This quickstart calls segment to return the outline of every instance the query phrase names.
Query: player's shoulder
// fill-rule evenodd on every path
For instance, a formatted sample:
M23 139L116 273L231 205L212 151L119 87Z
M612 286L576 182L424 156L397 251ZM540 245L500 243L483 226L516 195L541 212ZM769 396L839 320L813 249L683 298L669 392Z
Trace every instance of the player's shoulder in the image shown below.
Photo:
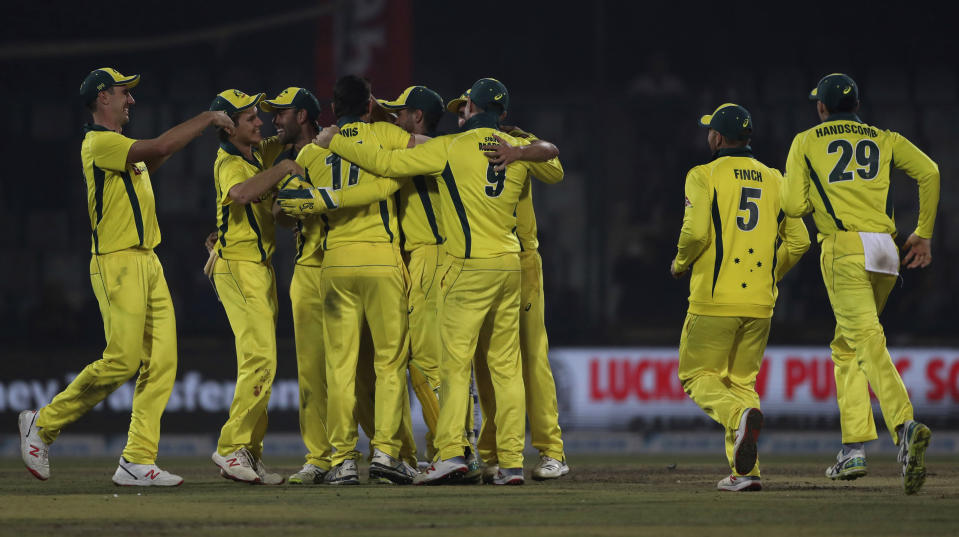
M324 148L315 144L311 143L304 146L299 152L296 157L296 162L302 166L305 166L311 164L317 160L324 159L331 153L329 149Z
M88 126L85 134L84 141L88 142L93 148L104 147L112 145L120 145L127 144L131 145L137 141L122 134L96 125L92 126Z
M377 122L364 124L361 128L361 137L366 137L372 135L381 146L388 149L398 149L407 148L411 134L397 125L387 122L379 121Z

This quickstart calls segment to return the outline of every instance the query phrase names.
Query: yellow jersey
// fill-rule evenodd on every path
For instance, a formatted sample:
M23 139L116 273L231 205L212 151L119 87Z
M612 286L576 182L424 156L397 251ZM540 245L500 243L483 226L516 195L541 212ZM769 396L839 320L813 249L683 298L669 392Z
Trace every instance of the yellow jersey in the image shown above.
M521 251L534 250L538 249L537 225L532 199L532 181L528 179L521 193L516 209L516 223L515 232L520 243Z
M100 125L90 124L85 126L86 133L81 146L81 158L88 196L88 209L92 232L92 254L105 254L129 248L152 249L160 243L161 237L156 217L155 200L148 168L144 162L127 163L128 151L136 141Z
M218 254L223 259L262 262L270 260L275 248L274 218L272 214L273 191L263 193L258 200L246 205L235 204L229 195L231 188L270 167L277 161L284 149L275 136L264 140L252 148L252 160L248 159L230 142L221 142L213 168L217 202Z
M540 164L522 161L513 162L504 171L496 172L483 153L497 143L492 134L498 135L513 145L528 145L526 140L515 138L498 130L495 115L480 114L469 119L461 133L436 138L410 149L394 151L380 151L366 144L353 144L348 137L334 136L330 149L375 174L394 177L425 175L439 175L441 229L446 233L445 249L448 254L462 258L488 258L521 251L516 233L516 210L523 187L531 173L545 182L555 183L563 179L563 169L557 158Z
M321 246L324 251L344 244L360 242L387 242L399 245L399 229L397 221L396 201L393 196L388 196L377 201L357 206L344 206L337 210L318 216L323 225ZM341 199L349 198L348 193L358 185L372 184L400 186L396 181L378 181L378 177L361 168L336 152L311 144L300 151L297 161L305 170L306 180L317 187L327 187L338 193ZM411 135L401 128L386 122L367 123L352 117L345 117L338 120L341 134L357 145L388 149L407 148ZM314 231L313 238L319 234Z
M808 233L801 219L785 217L779 205L783 178L777 170L766 166L754 158L748 147L720 149L712 162L692 168L688 173L685 186L686 205L675 264L676 272L684 272L692 266L688 312L702 315L771 318L777 294L776 284L808 248L810 243Z
M918 182L920 203L919 217L915 233L922 238L931 238L939 199L939 173L937 164L902 135L865 124L854 114L833 114L826 121L797 135L792 142L787 159L783 208L788 216L801 216L812 212L820 238L840 230L849 231L896 233L892 204L889 194L891 167L899 168Z

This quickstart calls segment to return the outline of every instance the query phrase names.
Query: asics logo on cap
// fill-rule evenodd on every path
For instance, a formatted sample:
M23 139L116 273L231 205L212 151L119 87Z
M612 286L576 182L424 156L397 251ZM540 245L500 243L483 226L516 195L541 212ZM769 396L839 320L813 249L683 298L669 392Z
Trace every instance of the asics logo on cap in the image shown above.
M851 86L847 86L843 89L842 93L845 95L849 94L852 90L852 88Z
M743 127L746 128L749 126L749 122L750 122L748 118L747 119L746 118L742 124Z
M498 101L502 99L503 98L503 94L498 94L494 96L494 100Z

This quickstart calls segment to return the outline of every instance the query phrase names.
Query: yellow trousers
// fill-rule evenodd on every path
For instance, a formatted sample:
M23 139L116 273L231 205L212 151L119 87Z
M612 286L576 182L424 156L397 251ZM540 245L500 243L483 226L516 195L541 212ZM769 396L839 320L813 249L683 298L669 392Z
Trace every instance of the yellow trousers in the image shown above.
M72 382L47 405L40 409L36 424L41 429L39 434L44 443L53 444L64 426L73 423L139 371L132 403L132 411L127 443L122 454L127 461L138 464L153 464L157 456L161 417L174 385L177 363L176 327L174 309L161 264L152 250L130 249L91 257L90 268L91 283L102 314L106 344L102 358L86 366Z
M277 363L276 343L277 300L274 269L269 263L220 259L214 265L214 283L234 334L237 359L237 382L227 421L221 430L216 452L224 456L242 448L248 448L256 458L262 457L262 444L268 424L267 410Z
M440 269L445 258L444 248L440 245L426 245L417 247L410 252L408 264L411 283L409 295L409 327L411 347L409 370L411 385L421 405L423 418L428 430L426 435L427 459L432 460L435 455L434 439L439 410L439 367L442 354L442 346L437 319L437 298L440 293L438 277Z
M913 408L903 382L888 352L883 329L878 317L897 279L894 275L866 272L862 243L858 233L840 231L823 239L820 262L823 279L836 319L836 333L831 345L843 439L844 443L868 441L877 438L869 393L869 385L877 396L887 428L894 442L898 441L895 428L913 418Z
M357 459L357 400L355 391L361 331L365 323L369 327L375 349L373 363L375 375L375 428L371 446L395 457L400 456L401 447L400 432L404 405L408 409L408 394L406 388L406 371L409 349L407 297L408 276L399 251L390 243L354 243L328 250L325 254L320 283L324 303L323 330L328 388L327 423L331 443L335 451L331 460L334 467L347 459Z
M520 343L527 415L530 429L532 445L543 455L559 460L565 460L561 429L558 422L558 406L555 384L548 359L548 341L544 315L545 311L543 289L542 259L537 250L527 250L519 253L522 272L521 307L520 314ZM478 453L487 464L496 464L495 453L496 424L484 417L495 415L495 402L487 369L481 368L477 375L477 383L484 419L478 443ZM486 360L478 351L477 360Z
M755 386L768 338L770 326L770 318L726 317L706 316L687 313L680 342L678 375L685 392L706 413L725 428L725 450L730 469L734 475L760 476L759 460L748 474L738 474L735 470L734 452L735 436L743 411L748 408L760 408L760 402Z
M447 255L441 282L440 329L444 348L440 384L440 412L435 443L441 459L462 456L468 444L463 421L468 412L471 363L479 343L487 348L485 365L493 390L496 408L493 418L496 425L496 458L501 466L509 468L522 467L525 435L525 400L519 344L519 313L521 278L519 257L515 253L489 259L463 259ZM477 377L481 367L477 363Z

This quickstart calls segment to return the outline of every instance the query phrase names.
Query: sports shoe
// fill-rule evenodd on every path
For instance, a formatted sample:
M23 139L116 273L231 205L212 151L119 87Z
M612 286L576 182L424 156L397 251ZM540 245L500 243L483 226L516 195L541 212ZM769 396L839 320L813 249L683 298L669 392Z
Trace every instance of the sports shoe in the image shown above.
M38 433L39 428L34 425L39 412L30 410L20 412L18 420L20 435L20 446L23 462L30 473L40 480L47 480L50 475L48 452L50 446L41 440Z
M867 475L866 459L864 450L854 449L845 454L841 449L836 458L838 462L827 468L825 472L826 477L835 480L854 480Z
M213 462L220 468L222 477L237 481L249 483L260 483L260 477L257 473L254 467L254 459L251 453L244 447L232 453L225 456L220 455L215 451L212 456Z
M499 466L494 464L495 465L488 465L482 469L482 482L485 484L492 484L494 480L499 472Z
M442 484L460 482L468 471L465 457L461 456L457 456L448 459L435 461L424 473L417 475L413 482L416 485L438 485Z
M478 457L476 454L476 450L471 447L467 448L466 459L467 471L463 478L464 481L475 483L480 482L482 475L482 468Z
M931 430L923 424L913 420L910 420L903 424L900 440L900 449L897 459L902 466L901 473L903 477L904 491L909 495L917 493L924 483L926 476L926 470L924 462L924 453L931 439Z
M493 485L521 485L525 483L523 472L523 468L500 468L492 482Z
M120 486L178 486L183 483L182 477L168 472L161 469L155 464L140 464L132 463L121 457L119 461L119 465L112 478L114 484Z
M558 478L569 474L569 467L565 461L561 461L542 454L540 461L533 470L531 474L533 479L539 481Z
M417 473L410 465L393 457L378 449L374 449L373 455L369 471L369 476L371 480L380 479L385 479L394 484L407 485L411 484Z
M277 473L271 473L265 466L261 459L255 459L253 467L259 478L259 483L265 485L281 485L284 481L283 476Z
M359 479L357 470L356 461L352 459L346 459L340 464L332 468L324 477L324 482L333 485L359 485Z
M736 432L736 438L734 450L734 461L735 471L740 474L747 474L753 469L757 460L757 442L763 423L763 416L759 409L753 408L748 408L743 411L739 426Z
M762 488L760 477L756 476L740 476L730 475L717 483L717 489L723 491L760 491Z
M299 471L289 476L287 480L288 484L322 484L327 471L313 464L305 464Z

